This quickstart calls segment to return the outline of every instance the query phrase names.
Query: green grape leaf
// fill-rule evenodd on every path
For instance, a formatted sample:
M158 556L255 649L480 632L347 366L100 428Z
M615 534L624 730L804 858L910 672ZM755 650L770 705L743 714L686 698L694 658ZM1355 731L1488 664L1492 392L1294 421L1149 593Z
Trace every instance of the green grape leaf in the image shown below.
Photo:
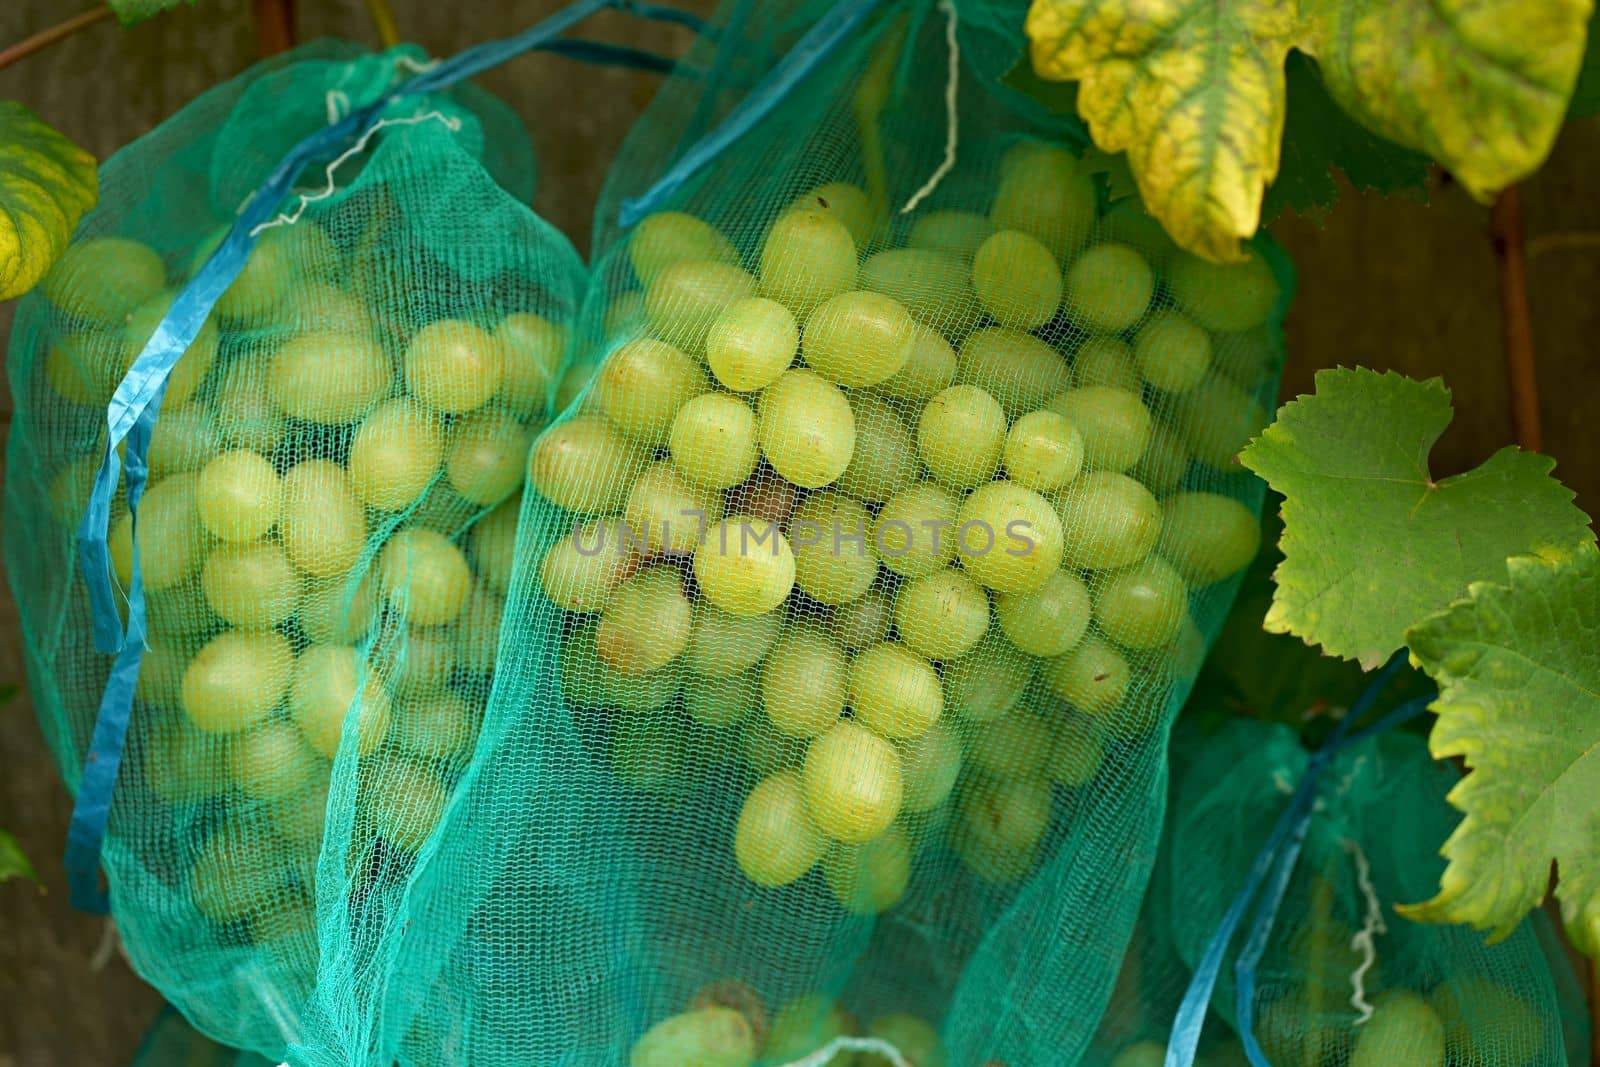
M1340 190L1333 173L1340 170L1355 189L1387 195L1404 194L1426 203L1430 162L1426 157L1381 138L1353 120L1335 104L1322 83L1314 61L1302 53L1291 52L1286 68L1287 108L1279 174L1266 191L1262 211L1264 224L1273 221L1287 209L1314 218L1333 206Z
M1568 118L1584 118L1600 113L1600 39L1600 6L1597 6L1590 19L1584 55L1568 110Z
M1561 561L1521 556L1507 561L1508 582L1474 582L1467 598L1411 628L1406 636L1413 656L1440 686L1429 747L1437 758L1462 757L1468 770L1448 798L1465 816L1441 849L1448 862L1437 897L1401 910L1422 921L1467 923L1503 938L1545 897L1552 860L1560 873L1555 892L1571 939L1587 955L1600 956L1600 782L1600 552L1589 544Z
M1108 201L1112 203L1138 195L1138 186L1125 153L1108 153L1091 144L1083 154L1081 168L1085 173L1104 175Z
M37 873L21 849L14 836L5 831L0 831L0 884L14 878L23 878L38 883Z
M1450 395L1438 378L1421 383L1396 374L1340 368L1317 373L1314 392L1282 407L1275 422L1241 452L1240 461L1284 496L1283 562L1276 574L1277 588L1264 624L1269 631L1291 633L1339 657L1355 659L1370 670L1402 645L1405 628L1464 594L1470 582L1504 578L1506 557L1527 554L1561 559L1595 538L1585 515L1572 504L1574 493L1549 476L1553 460L1512 447L1503 448L1473 471L1435 481L1428 469L1428 453L1451 420Z
M80 218L97 200L96 160L18 103L0 100L0 301L15 298L31 289L63 253Z

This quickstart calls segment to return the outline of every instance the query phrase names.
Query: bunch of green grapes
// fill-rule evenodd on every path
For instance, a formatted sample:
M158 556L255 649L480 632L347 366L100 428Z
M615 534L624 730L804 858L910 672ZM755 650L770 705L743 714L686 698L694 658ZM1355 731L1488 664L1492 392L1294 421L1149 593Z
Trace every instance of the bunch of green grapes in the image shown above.
M738 751L752 774L729 846L744 876L763 887L786 886L815 870L850 913L880 913L905 896L918 849L941 839L984 879L1013 882L1034 869L1061 794L1093 783L1112 744L1146 730L1151 689L1193 672L1203 642L1190 614L1190 596L1240 571L1257 551L1257 518L1235 498L1202 489L1235 468L1235 451L1267 418L1251 389L1273 351L1268 320L1279 295L1273 273L1258 256L1224 268L1176 252L1152 220L1123 203L1101 214L1092 182L1068 150L1025 142L1005 155L988 212L922 211L892 229L860 188L838 181L800 196L745 252L709 221L679 211L650 215L633 231L626 252L639 287L620 296L610 316L614 342L565 419L543 433L530 455L530 486L575 519L537 564L543 595L570 615L562 685L571 705L609 711L611 758L628 784L670 793L707 753Z
M148 647L137 679L132 754L147 791L172 804L224 803L227 815L191 854L186 890L201 914L221 924L249 919L260 943L314 945L314 922L306 892L320 846L333 760L343 747L358 757L357 831L400 853L416 852L431 834L476 740L494 667L528 451L547 410L566 343L564 328L528 312L401 322L354 252L341 249L314 221L266 230L249 261L172 373L149 449L150 478L135 525L125 506L112 519L110 546L116 579L129 588L135 536L148 613ZM44 284L44 293L67 326L44 359L44 379L59 399L96 418L172 302L167 263L151 248L126 238L94 238L73 246ZM91 453L65 465L51 494L57 517L70 527L79 520L97 457ZM191 257L197 267L213 244Z

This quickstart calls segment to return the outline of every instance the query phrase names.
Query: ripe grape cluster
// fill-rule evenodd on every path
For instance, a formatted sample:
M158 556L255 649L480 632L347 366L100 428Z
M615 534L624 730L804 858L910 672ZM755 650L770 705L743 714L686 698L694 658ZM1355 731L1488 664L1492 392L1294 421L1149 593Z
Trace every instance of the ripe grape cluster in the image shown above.
M919 848L942 839L983 879L1009 883L1033 870L1052 822L1056 792L1088 786L1121 740L1147 729L1152 688L1194 671L1203 640L1191 616L1191 596L1243 569L1258 547L1255 515L1231 495L1205 490L1225 483L1238 448L1266 419L1253 391L1276 351L1268 321L1279 295L1274 274L1260 255L1223 267L1180 253L1133 200L1100 207L1094 182L1069 150L1023 141L1002 159L986 211L924 210L892 225L859 187L836 181L802 194L742 250L730 238L763 224L664 211L642 220L626 245L633 282L613 303L607 328L614 341L579 400L533 446L529 485L575 518L537 563L541 593L568 615L561 679L569 703L608 722L610 760L626 784L670 797L688 769L736 751L751 771L729 847L745 877L762 887L787 886L817 867L839 904L851 913L878 914L904 897Z

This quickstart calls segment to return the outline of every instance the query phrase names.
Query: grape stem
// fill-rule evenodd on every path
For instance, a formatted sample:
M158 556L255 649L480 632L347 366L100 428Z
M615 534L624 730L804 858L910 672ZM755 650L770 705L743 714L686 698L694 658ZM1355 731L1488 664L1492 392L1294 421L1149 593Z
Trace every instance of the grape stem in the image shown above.
M1490 235L1498 265L1502 325L1513 436L1519 447L1531 451L1541 451L1542 441L1527 282L1527 249L1519 188L1513 184L1496 198L1491 210Z
M30 36L0 51L0 70L28 56L72 35L82 29L111 17L113 13L109 6L101 5Z
M381 46L385 49L393 48L402 42L391 8L387 0L365 0L365 4Z
M260 58L266 58L287 51L294 43L294 0L254 0L254 18L256 33L257 53Z

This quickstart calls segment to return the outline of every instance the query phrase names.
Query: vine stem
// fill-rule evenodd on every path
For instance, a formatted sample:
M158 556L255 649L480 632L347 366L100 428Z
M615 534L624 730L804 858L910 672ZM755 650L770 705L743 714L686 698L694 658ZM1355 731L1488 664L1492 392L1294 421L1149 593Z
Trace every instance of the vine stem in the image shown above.
M386 49L393 48L402 42L391 8L386 0L365 0L365 4L382 47Z
M101 5L30 36L0 51L0 70L73 34L82 29L111 17L113 13L109 6Z
M294 43L294 0L254 0L254 16L258 57L264 58L279 54L289 49Z
M1513 437L1518 446L1529 451L1541 451L1542 443L1527 277L1527 249L1519 188L1513 184L1496 198L1491 210L1490 234L1498 264L1500 299Z

